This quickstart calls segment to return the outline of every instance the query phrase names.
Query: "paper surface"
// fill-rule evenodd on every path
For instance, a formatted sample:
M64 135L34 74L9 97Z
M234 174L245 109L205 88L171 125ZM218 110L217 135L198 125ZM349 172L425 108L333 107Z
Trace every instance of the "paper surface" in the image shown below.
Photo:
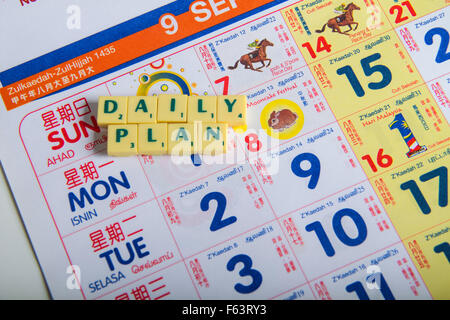
M123 23L0 73L2 99L0 135L2 139L1 160L52 296L58 299L449 299L449 246L448 188L450 93L448 39L450 9L445 0L422 1L356 0L341 7L342 1L209 1L177 1ZM113 157L106 156L106 130L96 125L98 95L148 95L166 93L197 95L247 94L247 127L229 131L227 158L153 156Z

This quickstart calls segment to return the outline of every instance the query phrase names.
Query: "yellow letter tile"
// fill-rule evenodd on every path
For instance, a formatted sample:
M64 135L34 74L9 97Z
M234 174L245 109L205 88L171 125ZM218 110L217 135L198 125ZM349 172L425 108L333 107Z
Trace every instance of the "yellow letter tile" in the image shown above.
M127 108L128 96L100 96L98 102L98 112L97 121L100 126L106 126L109 124L123 124L127 123Z
M138 146L139 154L158 155L167 154L168 147L167 140L167 123L157 123L153 124L138 124Z
M197 149L196 132L195 127L193 123L178 124L168 123L168 153L176 155L190 155L194 153Z
M227 131L228 125L225 123L201 123L200 139L202 154L209 155L216 155L226 153L227 141Z
M188 95L177 95L161 94L158 98L158 111L157 118L158 122L167 122L171 123L176 122L187 122L187 105Z
M157 96L129 96L128 99L128 123L157 123L157 104L158 100Z
M217 105L218 122L222 122L227 123L231 127L241 126L246 124L247 102L247 97L244 95L229 95L227 96L218 96L218 107Z
M217 122L217 96L189 96L188 101L188 122L200 121L211 122Z
M136 155L138 150L137 139L137 125L133 124L127 124L123 125L108 125L108 132L107 149L108 155L115 156L125 156Z

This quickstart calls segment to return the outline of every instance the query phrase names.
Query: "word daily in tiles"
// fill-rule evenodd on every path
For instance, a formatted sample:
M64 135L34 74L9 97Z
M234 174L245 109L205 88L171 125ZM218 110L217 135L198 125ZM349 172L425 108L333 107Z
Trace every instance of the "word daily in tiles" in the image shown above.
M210 26L201 37L113 70L83 84L15 108L3 115L1 159L53 298L71 299L342 299L450 299L450 235L448 171L450 155L450 4L449 0L265 0L262 11L249 13L210 34ZM141 50L142 44L117 46L113 42L97 61L118 61L123 49ZM167 35L166 39L181 39L180 33L191 27L186 20L159 13L163 25L174 27L174 20L181 21L177 35ZM226 16L258 1L212 1L225 13L226 3L235 3L238 7L226 11ZM79 268L79 289L66 289L66 281L73 275L65 271ZM40 93L28 88L17 94L19 104ZM175 1L190 8L203 1ZM79 75L68 69L66 82ZM155 156L170 153L189 157ZM209 153L222 153L210 158Z
M226 152L228 126L237 127L246 125L246 96L231 95L227 96L194 96L165 94L157 96L133 96L99 97L98 124L102 126L108 126L108 140L107 149L109 155L118 156L126 156L139 154L156 155L168 154L177 155L189 155L193 153L216 155Z

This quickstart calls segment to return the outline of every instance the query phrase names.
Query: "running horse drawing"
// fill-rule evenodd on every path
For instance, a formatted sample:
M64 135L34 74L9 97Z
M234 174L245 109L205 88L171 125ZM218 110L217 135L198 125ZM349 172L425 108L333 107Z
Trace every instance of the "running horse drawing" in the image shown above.
M241 56L240 60L237 60L234 66L229 66L228 69L233 70L238 67L239 62L246 67L244 69L250 69L254 71L262 72L261 68L265 67L269 67L271 63L271 59L267 58L266 50L267 46L273 46L273 43L264 38L258 45L258 49L247 54ZM262 62L262 66L257 68L253 68L253 64L258 62ZM266 66L264 61L270 61Z
M348 35L348 32L356 30L359 24L358 23L354 21L353 15L353 11L356 10L360 10L360 7L359 7L353 3L350 3L345 9L345 13L339 16L335 17L331 19L323 26L321 30L316 30L316 33L321 33L325 31L326 26L327 26L332 29L333 32L339 32L337 33ZM349 26L349 30L343 32L340 27L342 27L343 26ZM352 25L356 25L356 26L353 30Z

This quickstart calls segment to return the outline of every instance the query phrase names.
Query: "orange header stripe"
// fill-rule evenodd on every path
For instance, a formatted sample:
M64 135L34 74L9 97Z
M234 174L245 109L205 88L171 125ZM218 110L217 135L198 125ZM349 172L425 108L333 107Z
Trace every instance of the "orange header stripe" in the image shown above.
M213 26L271 2L271 0L248 1L238 0L236 8L231 8L226 12L216 16L212 13L212 9L208 7L211 11L212 15L208 21L198 22L193 19L197 16L190 11L175 17L179 28L176 33L172 35L167 34L162 26L158 24L128 36L80 56L26 78L0 89L0 93L8 111L57 91L134 59ZM205 16L199 13L199 17Z

